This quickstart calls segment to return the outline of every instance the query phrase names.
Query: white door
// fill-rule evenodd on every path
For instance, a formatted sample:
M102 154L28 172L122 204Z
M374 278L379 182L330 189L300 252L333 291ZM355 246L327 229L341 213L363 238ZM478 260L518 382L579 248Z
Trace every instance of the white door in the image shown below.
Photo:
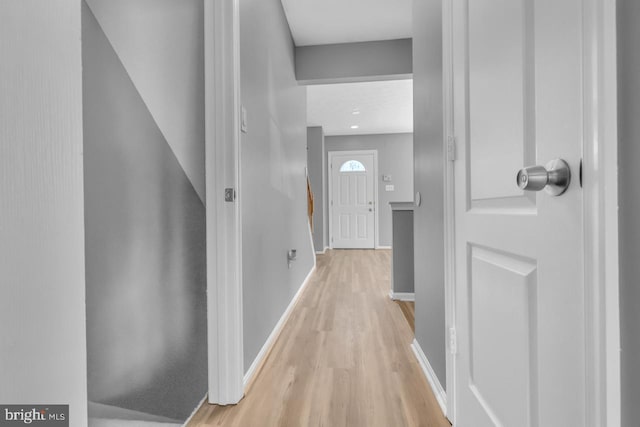
M375 248L375 211L376 207L375 172L376 159L375 152L329 152L331 186L330 184L330 239L332 248Z
M455 387L456 427L585 426L585 312L584 307L582 191L579 177L583 123L582 98L583 2L579 0L453 0L453 57L454 125L458 158L455 163L455 232L457 357ZM557 157L567 161L573 175L567 192L559 196L520 190L516 183L516 172L527 165L544 165Z

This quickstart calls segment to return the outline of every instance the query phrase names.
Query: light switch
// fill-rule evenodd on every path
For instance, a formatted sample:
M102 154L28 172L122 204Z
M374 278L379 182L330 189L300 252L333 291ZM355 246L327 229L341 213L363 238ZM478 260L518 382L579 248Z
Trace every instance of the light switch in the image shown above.
M395 191L394 185L386 185L385 187L385 191L390 192Z

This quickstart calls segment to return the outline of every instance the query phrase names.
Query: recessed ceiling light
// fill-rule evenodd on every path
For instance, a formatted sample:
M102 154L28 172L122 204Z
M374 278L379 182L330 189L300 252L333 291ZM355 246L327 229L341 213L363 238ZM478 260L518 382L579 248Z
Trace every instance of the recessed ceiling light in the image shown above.
M354 115L359 115L360 113L360 111L356 111L358 110L354 111L351 113Z
M353 125L352 124L351 129L357 129L360 127L357 125Z

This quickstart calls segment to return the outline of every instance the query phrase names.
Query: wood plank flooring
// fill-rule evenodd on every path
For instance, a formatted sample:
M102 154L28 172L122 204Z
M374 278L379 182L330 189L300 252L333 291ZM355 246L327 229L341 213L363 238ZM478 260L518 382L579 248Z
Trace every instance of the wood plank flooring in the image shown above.
M415 333L415 303L411 301L396 301L397 306L398 305L407 321L410 327L411 331Z
M301 426L326 427L449 427L410 348L413 333L399 306L388 298L390 275L390 250L334 250L318 257L317 270L244 398L238 405L225 407L204 404L189 423L190 427L212 426L241 427Z

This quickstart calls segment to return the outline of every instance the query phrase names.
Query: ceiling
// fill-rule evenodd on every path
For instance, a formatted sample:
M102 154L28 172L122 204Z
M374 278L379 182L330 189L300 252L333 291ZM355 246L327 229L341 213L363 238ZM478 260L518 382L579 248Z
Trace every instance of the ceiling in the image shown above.
M300 46L354 42L408 38L412 37L412 0L282 0L283 5L296 46Z
M411 80L314 85L308 86L308 126L322 126L326 135L345 135L413 132L412 84ZM412 0L281 0L286 14L294 41L297 46L399 39L412 37ZM355 108L361 113L357 115L352 114ZM352 129L356 124L358 129Z
M413 80L395 80L391 81L347 83L308 86L308 103L307 120L308 126L322 126L326 135L344 135L398 133L413 132ZM351 126L359 126L353 130Z

